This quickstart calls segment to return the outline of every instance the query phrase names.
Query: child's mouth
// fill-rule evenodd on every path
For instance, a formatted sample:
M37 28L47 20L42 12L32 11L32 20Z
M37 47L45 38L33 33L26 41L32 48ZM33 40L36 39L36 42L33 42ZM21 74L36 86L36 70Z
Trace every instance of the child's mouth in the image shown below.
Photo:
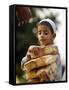
M40 42L44 44L45 43L45 39L41 39Z
M45 39L40 39L40 41L45 42Z

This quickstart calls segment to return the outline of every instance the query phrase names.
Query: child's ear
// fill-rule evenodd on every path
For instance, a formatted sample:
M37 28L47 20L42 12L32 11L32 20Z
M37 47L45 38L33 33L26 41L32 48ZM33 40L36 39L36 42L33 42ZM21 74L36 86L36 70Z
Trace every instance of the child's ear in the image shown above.
M53 37L55 40L56 35L54 32Z

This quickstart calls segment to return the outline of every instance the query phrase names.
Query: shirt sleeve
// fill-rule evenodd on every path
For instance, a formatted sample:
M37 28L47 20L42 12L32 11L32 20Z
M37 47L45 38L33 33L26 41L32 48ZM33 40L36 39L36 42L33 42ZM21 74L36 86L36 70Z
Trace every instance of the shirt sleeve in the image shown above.
M26 61L27 63L27 56L26 56L22 58L21 63L21 69Z
M22 58L21 65L21 69L23 67L24 63L30 60L31 58L31 56L30 55L26 55L26 56Z
M56 74L57 72L56 77L56 81L60 81L62 77L62 67L60 57L60 55L57 55L56 62L57 67L56 70Z
M27 60L27 56L26 56L22 58L21 65L23 65Z

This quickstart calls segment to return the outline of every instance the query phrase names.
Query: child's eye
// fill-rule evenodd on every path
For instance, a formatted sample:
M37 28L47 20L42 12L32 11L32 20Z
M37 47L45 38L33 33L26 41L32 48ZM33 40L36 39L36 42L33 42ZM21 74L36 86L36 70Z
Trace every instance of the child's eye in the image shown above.
M46 32L43 34L48 35L48 32Z
M41 35L41 32L38 32L39 35Z

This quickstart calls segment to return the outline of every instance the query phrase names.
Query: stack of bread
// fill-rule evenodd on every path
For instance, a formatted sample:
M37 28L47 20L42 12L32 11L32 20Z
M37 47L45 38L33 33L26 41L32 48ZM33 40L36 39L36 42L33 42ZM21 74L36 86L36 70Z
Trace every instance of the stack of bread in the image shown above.
M43 46L45 47L37 46L31 46L29 49L27 54L31 56L31 59L25 63L24 64L22 68L25 73L25 77L27 81L28 79L28 81L34 79L39 78L41 73L44 71L47 73L49 79L46 80L55 80L56 72L56 59L58 52L58 48L55 46Z

